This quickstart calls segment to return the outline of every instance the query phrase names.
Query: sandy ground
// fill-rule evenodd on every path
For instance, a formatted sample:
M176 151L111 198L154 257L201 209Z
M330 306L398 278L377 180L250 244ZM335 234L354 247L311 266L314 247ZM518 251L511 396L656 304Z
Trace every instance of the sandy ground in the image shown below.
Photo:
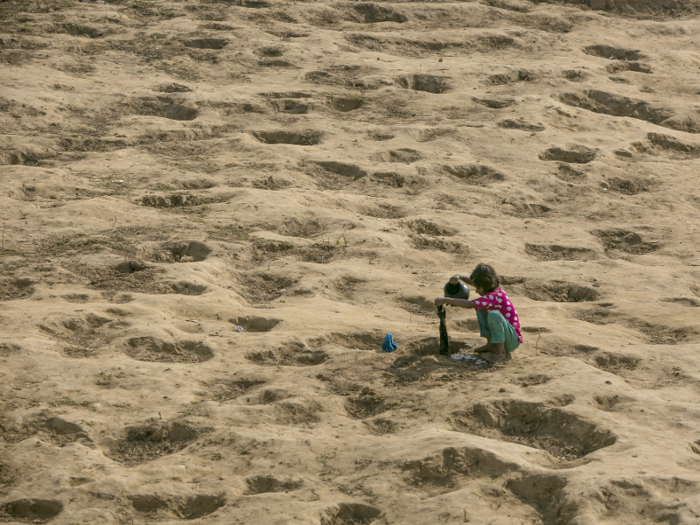
M102 3L32 1L0 2L0 361L0 521L72 524L216 523L239 524L700 524L700 254L698 159L700 155L700 23L692 5L667 2L595 2L583 6L508 0L397 3L142 0ZM494 264L521 316L525 341L509 363L482 371L438 354L437 319L432 301L453 272L469 272L479 261ZM467 352L479 343L474 312L449 310L451 352ZM381 339L391 331L400 347L393 354L380 352Z

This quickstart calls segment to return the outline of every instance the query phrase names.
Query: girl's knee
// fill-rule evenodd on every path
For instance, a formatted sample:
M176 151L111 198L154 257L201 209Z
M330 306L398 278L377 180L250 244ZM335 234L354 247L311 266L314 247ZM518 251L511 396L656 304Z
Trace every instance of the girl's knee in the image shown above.
M497 311L493 311L489 312L487 317L489 322L500 322L505 319L501 313Z

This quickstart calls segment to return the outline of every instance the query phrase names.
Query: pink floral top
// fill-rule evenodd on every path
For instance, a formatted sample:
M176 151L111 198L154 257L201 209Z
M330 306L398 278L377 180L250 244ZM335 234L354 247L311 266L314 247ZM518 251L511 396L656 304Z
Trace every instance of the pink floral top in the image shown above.
M485 308L488 312L495 311L499 311L513 327L515 329L519 342L523 342L520 326L519 318L514 306L504 291L500 288L496 288L491 292L479 298L472 301L475 305L475 310L480 310Z

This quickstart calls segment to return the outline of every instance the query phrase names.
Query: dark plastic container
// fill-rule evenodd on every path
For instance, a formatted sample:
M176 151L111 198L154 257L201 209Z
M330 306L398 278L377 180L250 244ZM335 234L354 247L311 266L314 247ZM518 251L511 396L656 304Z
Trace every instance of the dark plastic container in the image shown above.
M460 283L456 284L447 283L444 288L444 296L449 298L458 299L469 299L469 289L467 285L461 281L458 282Z

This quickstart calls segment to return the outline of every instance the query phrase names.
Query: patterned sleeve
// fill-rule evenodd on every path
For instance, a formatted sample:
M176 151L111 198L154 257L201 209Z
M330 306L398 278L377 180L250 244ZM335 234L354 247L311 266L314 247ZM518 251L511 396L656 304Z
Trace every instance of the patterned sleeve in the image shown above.
M486 308L493 310L502 309L503 305L503 299L498 297L496 293L490 293L486 295L472 301L475 305L475 310L480 310Z

